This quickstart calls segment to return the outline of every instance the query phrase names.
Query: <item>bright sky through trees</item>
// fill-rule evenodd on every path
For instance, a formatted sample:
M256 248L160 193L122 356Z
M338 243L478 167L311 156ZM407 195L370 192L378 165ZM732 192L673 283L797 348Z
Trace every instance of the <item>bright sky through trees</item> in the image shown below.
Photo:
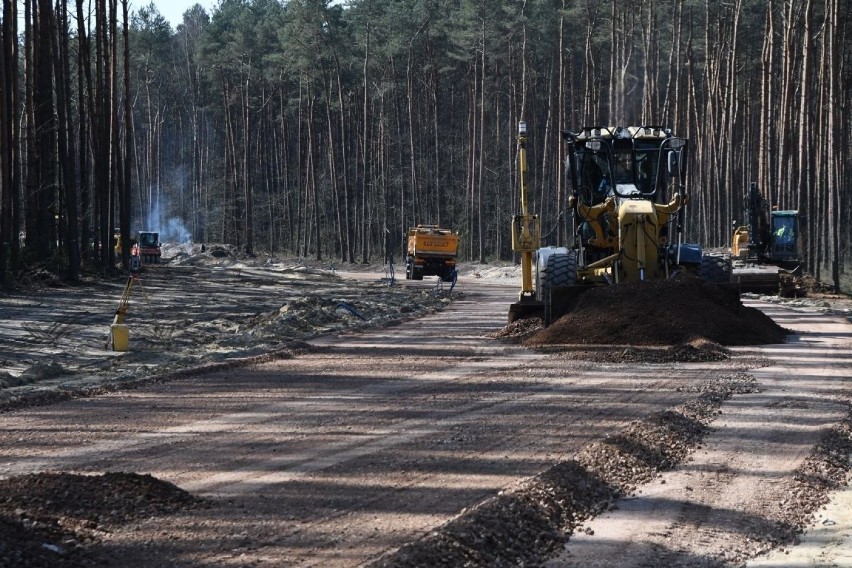
M170 24L174 30L183 20L183 13L196 3L199 4L210 14L217 3L215 0L154 0L152 2L160 13ZM145 0L134 0L131 4L131 10L136 11L145 6L149 5L150 2Z

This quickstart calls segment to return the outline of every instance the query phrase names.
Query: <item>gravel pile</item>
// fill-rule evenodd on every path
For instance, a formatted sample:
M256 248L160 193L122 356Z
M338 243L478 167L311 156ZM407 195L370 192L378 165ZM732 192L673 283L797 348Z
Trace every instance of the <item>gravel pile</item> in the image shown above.
M708 382L696 389L697 396L690 402L634 423L623 431L587 448L576 457L559 463L515 490L503 492L470 510L423 538L377 560L371 566L385 568L428 566L454 567L461 566L529 566L538 564L562 546L574 530L586 520L610 508L619 497L633 492L637 485L650 481L657 473L683 462L701 441L723 401L736 393L752 392L755 380L745 375L736 374Z
M711 362L728 360L731 356L729 350L715 343L703 339L699 339L685 344L665 346L583 346L567 345L537 346L534 350L544 352L554 352L565 358L602 363L643 363L658 364L692 362Z
M199 506L201 502L186 492L173 485L150 476L131 473L108 473L101 475L77 475L66 473L41 473L0 480L0 567L30 568L95 566L102 565L97 544L114 529L138 519L170 514Z
M787 332L759 310L744 306L735 291L693 278L676 280L635 282L612 286L591 288L576 298L568 313L546 328L540 318L526 318L512 322L493 335L504 342L520 344L541 351L558 351L571 358L608 363L643 363L710 362L728 359L730 355L724 345L758 345L784 342Z

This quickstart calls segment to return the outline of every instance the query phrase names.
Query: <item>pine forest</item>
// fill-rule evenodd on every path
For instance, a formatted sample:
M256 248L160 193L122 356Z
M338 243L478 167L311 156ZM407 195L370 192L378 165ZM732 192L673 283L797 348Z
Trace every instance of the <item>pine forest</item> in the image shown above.
M743 195L754 181L774 208L799 210L805 217L805 269L821 280L851 293L852 160L847 142L852 132L852 2L845 0L612 0L345 0L222 0L210 14L196 4L174 30L153 4L133 10L127 0L4 0L0 28L0 275L8 286L27 268L45 266L73 283L85 271L113 267L113 231L159 230L164 239L233 245L245 253L356 263L401 261L407 228L419 223L446 226L461 233L461 261L512 261L511 222L519 207L517 124L528 124L529 206L540 217L544 244L571 244L570 188L563 166L566 145L561 132L596 125L660 125L689 140L687 238L706 247L730 247L732 227L744 222Z

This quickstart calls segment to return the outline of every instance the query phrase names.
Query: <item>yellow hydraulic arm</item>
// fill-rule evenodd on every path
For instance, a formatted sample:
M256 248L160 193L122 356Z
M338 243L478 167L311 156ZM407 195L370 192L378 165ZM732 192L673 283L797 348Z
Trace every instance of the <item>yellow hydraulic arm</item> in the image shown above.
M518 150L520 190L520 214L514 216L512 230L512 245L514 251L520 253L520 260L522 272L522 287L518 302L510 306L509 317L509 322L540 312L543 308L540 302L535 299L536 293L533 284L532 272L533 266L533 255L540 247L540 228L538 216L528 212L526 177L528 169L526 154L527 131L525 122L520 121L518 132Z

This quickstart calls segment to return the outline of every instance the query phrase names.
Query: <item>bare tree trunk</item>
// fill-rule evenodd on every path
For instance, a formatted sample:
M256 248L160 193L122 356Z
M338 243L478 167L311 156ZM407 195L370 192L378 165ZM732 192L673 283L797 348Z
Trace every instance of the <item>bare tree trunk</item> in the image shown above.
M64 218L65 248L68 263L66 277L69 282L78 282L80 267L80 239L78 221L76 176L74 171L73 140L71 117L71 101L69 83L70 73L67 73L69 57L67 39L67 6L59 4L61 12L56 16L61 24L62 34L53 33L55 57L53 62L56 81L57 118L58 122L57 142L62 183L61 187L64 206ZM57 27L52 22L50 27L55 31Z
M110 93L107 81L107 71L109 64L107 24L108 18L105 0L95 0L95 85L90 89L93 109L90 114L93 118L92 136L96 141L93 151L94 158L96 212L101 246L101 263L103 267L112 267L114 262L113 239L112 235L114 226L112 222L111 207L110 175L112 161L110 153L110 135L111 129L108 105Z
M230 211L226 216L226 224L228 228L225 238L239 248L243 248L244 231L242 205L240 198L241 191L240 174L240 163L242 159L237 147L237 118L230 102L232 95L232 84L223 76L223 99L225 103L226 123L226 143L225 178Z
M485 143L485 125L486 113L485 109L486 67L486 50L485 21L483 17L480 23L481 27L481 59L480 68L481 72L480 85L480 93L479 110L480 114L479 123L479 151L478 155L479 169L477 184L477 201L476 203L477 215L478 252L477 257L480 263L484 263L485 259L484 244L482 203L484 188L485 158L486 157L484 149Z
M804 28L802 32L802 40L800 48L802 53L801 73L799 85L798 132L798 141L797 172L798 176L795 201L801 214L807 217L812 208L812 187L811 166L813 159L811 138L812 134L811 121L811 83L810 77L813 56L812 51L813 4L812 0L805 0L804 15ZM805 233L804 246L806 265L811 273L818 274L819 268L819 250L818 239L809 239Z
M109 0L110 66L109 64L110 90L109 104L110 108L110 151L111 159L110 180L109 186L118 205L118 222L122 235L130 235L130 186L125 186L124 155L121 145L121 128L119 120L119 100L118 79L119 69L117 24L118 12L117 0ZM126 238L122 240L121 258L123 267L129 268L130 244Z
M410 44L407 51L406 72L406 89L408 129L409 171L409 186L412 197L412 203L416 203L416 198L420 189L417 177L415 140L414 107L414 87L412 73L412 53L413 49ZM413 211L415 219L419 219L419 209L415 206ZM405 194L405 189L403 186L400 193ZM428 206L422 208L428 212Z
M325 96L326 121L328 140L328 162L329 172L333 201L333 212L335 220L335 231L337 238L337 244L336 249L342 260L345 260L345 241L343 223L343 218L340 208L340 196L339 177L337 162L337 148L338 142L333 132L334 122L331 110L331 85L326 81Z
M371 28L368 20L366 32L363 65L363 122L362 181L361 186L362 220L360 228L361 232L361 243L362 263L366 264L368 260L368 246L367 241L368 235L367 218L368 198L371 180L370 159L370 150L369 125L370 121L369 106L369 76L370 54L370 36ZM367 0L367 12L369 15L371 6L369 0Z
M52 28L53 6L51 0L39 0L35 17L38 32L35 38L34 62L35 86L33 97L33 115L36 138L35 155L37 166L35 183L31 186L35 191L32 202L35 208L31 216L31 225L27 228L28 246L35 254L37 261L48 261L56 248L59 237L57 222L59 218L57 185L56 124L56 108L54 102L53 52L52 45L53 32Z
M560 132L566 126L566 89L567 85L566 70L566 57L567 59L565 40L565 14L567 0L562 0L558 27L559 33L557 58L558 70L557 105L556 178L556 211L562 213L564 206L566 183L564 176L564 167L562 167L562 160L565 155L564 139ZM556 242L560 244L566 243L567 236L564 223L557 217Z
M777 134L780 145L777 155L775 178L770 184L768 189L777 186L779 191L774 200L770 199L771 204L786 208L791 200L793 181L793 152L791 136L793 135L793 100L797 83L795 76L795 63L797 47L796 31L798 24L798 3L793 0L784 0L784 16L782 34L780 92L781 100L777 107Z
M774 167L771 161L773 153L772 146L776 138L773 134L775 128L774 111L774 86L772 74L772 65L775 33L774 26L774 0L768 0L761 58L761 88L760 111L760 131L758 147L758 183L767 197L771 200L769 190Z
M94 241L100 242L98 236L98 226L96 219L95 196L91 190L90 179L90 166L94 163L89 161L90 149L95 142L90 139L89 132L94 130L94 100L90 61L90 43L86 26L86 20L83 15L83 0L76 0L78 54L78 95L79 131L78 135L79 155L79 164L81 195L81 231L87 245L87 250L83 253L88 255L88 244L94 245ZM98 257L96 248L91 257ZM95 238L90 240L90 232Z
M829 198L829 212L832 226L830 228L830 253L831 277L835 289L841 290L840 271L843 261L842 256L844 252L841 248L841 232L844 227L842 220L842 210L841 189L844 180L841 174L841 160L837 159L838 146L833 128L828 127L823 130L826 137L826 164ZM829 0L826 12L826 47L824 59L828 75L828 104L823 106L827 120L827 126L834 124L834 117L840 118L844 115L839 107L838 86L840 63L840 54L838 36L839 19L838 0Z
M19 149L16 131L18 123L17 98L18 73L17 2L13 0L3 0L3 16L0 31L0 47L3 56L0 62L0 287L10 285L10 271L14 269L13 252L17 247L17 238L18 230L15 225L13 211L18 209L17 197L19 180L16 172Z
M478 60L474 58L472 77L469 87L471 103L468 110L468 137L469 141L467 152L466 190L467 198L467 231L469 236L468 249L468 258L475 258L475 220L474 216L475 206L476 170L475 164L477 152L477 115L475 111L475 103L478 99Z
M344 209L343 213L344 217L344 241L343 260L354 261L353 237L351 223L349 172L348 151L347 153L348 139L346 124L346 108L344 104L343 81L339 60L335 54L335 68L340 127L341 165L343 188Z
M124 200L125 206L122 210L121 227L126 227L129 234L132 212L131 190L133 145L133 129L130 72L130 46L128 0L122 0L123 32L124 45L123 52L124 75L123 79L124 97L124 127L125 131L123 167L124 178L122 183L123 189L126 194Z
M243 147L242 164L242 177L245 221L244 226L245 235L244 240L245 245L244 249L247 255L254 256L254 215L254 197L252 184L253 180L252 171L250 164L250 149L251 145L250 130L250 75L247 74L243 85L242 102L242 114L243 132L242 143Z
M436 66L434 60L434 56L431 41L429 47L430 63L430 99L432 110L432 119L434 162L434 173L436 221L440 226L443 222L442 215L445 205L444 205L441 169L442 162L440 137L439 130L439 101L438 97L439 83L439 78ZM400 227L404 232L407 228L403 222Z

